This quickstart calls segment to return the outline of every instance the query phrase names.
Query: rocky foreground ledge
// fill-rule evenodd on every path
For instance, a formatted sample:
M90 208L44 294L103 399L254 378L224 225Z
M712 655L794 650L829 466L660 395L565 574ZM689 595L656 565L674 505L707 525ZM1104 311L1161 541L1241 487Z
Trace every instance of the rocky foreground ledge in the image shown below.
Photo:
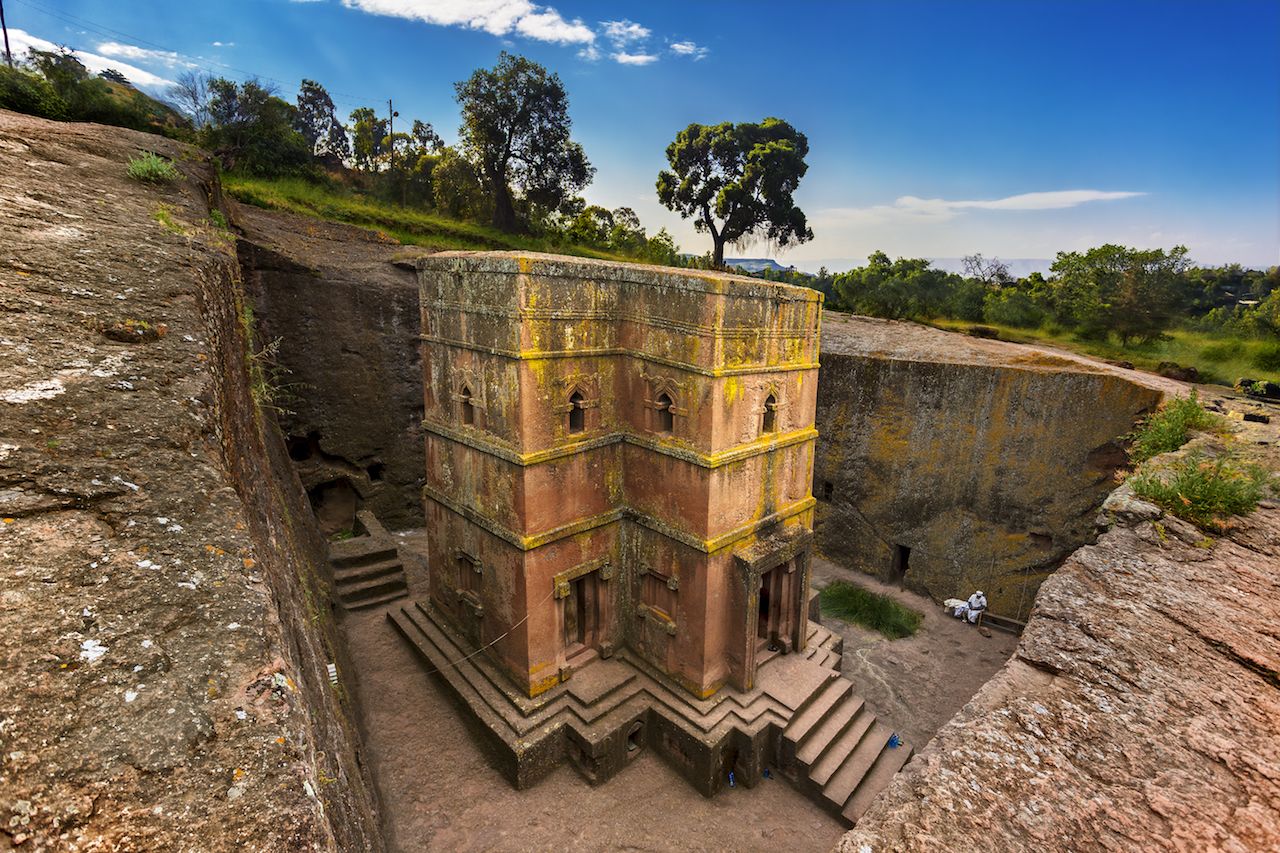
M357 741L348 700L326 675L329 662L346 674L315 570L325 545L305 523L310 513L269 414L255 402L247 320L233 235L224 227L216 178L204 153L151 135L87 124L60 124L0 111L0 850L377 850L381 846L371 790L356 759ZM143 150L173 158L184 177L166 186L146 186L126 177L126 163Z
M1210 850L1255 851L1280 849L1280 507L1268 503L1219 539L1126 496L1124 487L1109 500L1099 520L1109 528L1094 545L1079 549L1042 587L1028 627L1012 659L904 770L839 846L840 853L899 850ZM1246 425L1236 442L1275 457L1276 428Z

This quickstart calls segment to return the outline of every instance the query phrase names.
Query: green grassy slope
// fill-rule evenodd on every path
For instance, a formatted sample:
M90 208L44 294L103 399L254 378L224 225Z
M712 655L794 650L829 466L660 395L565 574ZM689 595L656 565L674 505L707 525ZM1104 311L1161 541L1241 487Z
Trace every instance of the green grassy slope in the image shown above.
M1124 347L1110 341L1081 340L1068 332L1058 333L1043 329L1024 329L983 323L999 329L1001 339L1014 342L1053 346L1091 356L1116 361L1127 361L1144 370L1155 371L1160 362L1171 362L1197 368L1203 381L1230 386L1242 377L1280 382L1280 371L1259 366L1258 362L1267 363L1267 355L1275 346L1275 342L1241 338L1227 334L1187 330L1170 330L1168 339L1149 344ZM975 324L963 321L940 319L929 322L934 326L950 330L963 330Z
M265 179L226 174L222 178L224 188L237 200L263 208L280 210L377 230L403 243L439 249L501 250L505 249L561 253L601 259L634 262L638 259L586 247L556 243L529 236L507 234L489 227L409 208L405 208L293 178Z

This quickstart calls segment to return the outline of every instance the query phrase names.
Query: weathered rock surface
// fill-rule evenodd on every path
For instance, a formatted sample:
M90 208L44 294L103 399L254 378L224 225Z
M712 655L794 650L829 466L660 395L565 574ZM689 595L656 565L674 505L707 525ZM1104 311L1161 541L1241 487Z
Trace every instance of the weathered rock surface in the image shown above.
M236 219L245 232L239 248L246 271L246 284L264 340L279 342L275 361L284 371L278 379L284 390L280 420L304 483L317 505L342 501L373 511L384 524L397 528L420 526L424 517L421 495L425 468L421 427L423 396L419 351L419 304L416 274L391 262L413 250L368 231L237 204ZM338 505L320 516L337 531L351 515Z
M325 664L339 657L313 562L324 546L304 522L310 515L273 426L252 403L232 237L209 222L210 205L219 201L214 175L201 152L149 135L85 124L58 124L0 111L0 843L24 850L355 850L380 848L371 794L356 760L350 710L325 680ZM126 161L144 149L173 158L185 178L169 187L143 186L125 177ZM102 329L141 321L158 331L129 344L102 334Z
M1276 850L1280 845L1280 509L1269 503L1216 540L1175 518L1152 518L1149 510L1128 498L1110 503L1106 516L1118 525L1073 555L1044 585L1015 656L901 773L838 848L843 851L970 849L978 841L999 850ZM1263 439L1274 449L1275 433Z
M1119 441L1142 413L1154 409L1165 392L1187 390L1172 382L1080 358L997 341L976 339L910 324L828 313L824 318L817 423L820 433L814 469L820 551L835 561L942 600L985 590L994 612L1025 620L1039 584L1065 556L1092 538L1095 510L1115 484L1114 473L1127 460Z

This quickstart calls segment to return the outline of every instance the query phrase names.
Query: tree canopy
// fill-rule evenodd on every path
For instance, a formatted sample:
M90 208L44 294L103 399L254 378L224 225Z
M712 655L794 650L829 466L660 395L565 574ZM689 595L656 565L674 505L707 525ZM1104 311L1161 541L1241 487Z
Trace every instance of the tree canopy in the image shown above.
M665 150L671 168L658 174L657 189L660 202L685 218L694 218L697 230L709 233L713 241L713 264L723 266L725 243L741 243L760 236L781 247L808 241L813 237L805 216L792 197L807 169L808 139L787 122L777 118L767 118L759 123L689 124Z
M296 128L306 140L314 156L331 167L337 167L350 158L351 154L346 128L338 118L333 100L325 88L314 80L303 79L297 98Z
M459 132L462 150L474 162L492 200L492 225L510 233L520 228L515 193L527 204L551 211L589 184L595 172L580 145L571 139L567 96L560 78L533 61L503 51L495 68L476 70L469 79L455 84L456 98L461 107L463 121Z

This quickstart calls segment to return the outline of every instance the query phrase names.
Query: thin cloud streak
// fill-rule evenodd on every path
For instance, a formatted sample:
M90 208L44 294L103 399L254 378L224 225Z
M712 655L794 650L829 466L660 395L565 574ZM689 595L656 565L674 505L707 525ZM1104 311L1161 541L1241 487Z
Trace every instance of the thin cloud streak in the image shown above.
M135 61L161 64L173 68L194 68L199 66L175 52L164 50L154 50L112 41L108 41L98 45L97 52L105 56Z
M1094 202L1119 200L1143 196L1145 192L1085 190L1066 190L1026 193L990 200L964 200L926 199L913 196L901 196L891 205L879 205L863 208L828 208L816 212L817 216L828 221L865 224L913 220L946 221L966 210L1033 211L1067 209Z

